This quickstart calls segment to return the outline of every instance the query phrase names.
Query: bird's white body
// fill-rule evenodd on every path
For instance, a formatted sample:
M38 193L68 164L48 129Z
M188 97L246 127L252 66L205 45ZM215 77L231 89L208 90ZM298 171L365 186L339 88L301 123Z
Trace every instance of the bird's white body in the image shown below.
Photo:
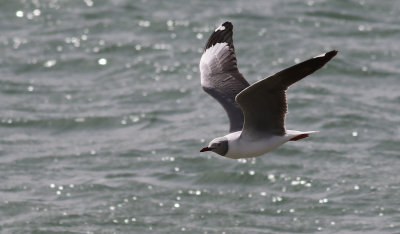
M281 136L277 135L271 135L260 138L259 137L255 138L244 137L241 133L241 131L234 132L229 134L225 136L228 140L228 152L223 156L230 158L236 159L241 158L245 158L256 157L271 151L290 140L296 137L305 134L309 134L317 132L315 131L310 131L304 132L292 130L286 130L286 134Z

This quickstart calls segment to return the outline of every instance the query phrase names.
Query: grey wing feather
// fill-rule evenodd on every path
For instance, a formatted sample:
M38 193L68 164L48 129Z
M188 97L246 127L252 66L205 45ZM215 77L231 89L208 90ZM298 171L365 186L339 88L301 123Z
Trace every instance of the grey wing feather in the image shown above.
M230 124L229 132L233 132L242 130L243 126L244 118L242 110L239 106L235 101L235 96L247 86L241 82L238 82L238 77L242 77L240 73L228 73L224 74L219 74L212 77L220 81L214 83L212 87L203 86L204 90L213 97L222 105L226 112L228 116Z
M230 123L230 132L239 131L242 129L244 120L243 112L235 100L236 95L244 89L249 86L249 84L238 70L237 66L237 62L234 50L232 38L232 31L233 25L229 22L225 22L210 37L207 43L200 62L201 84L204 90L218 101L223 107L227 113Z
M236 96L236 102L238 102L244 113L245 119L242 134L264 134L285 135L285 116L287 109L286 97L285 92L290 85L304 78L319 69L334 57L337 53L337 51L330 51L328 53L315 57L281 71L252 85L241 92Z

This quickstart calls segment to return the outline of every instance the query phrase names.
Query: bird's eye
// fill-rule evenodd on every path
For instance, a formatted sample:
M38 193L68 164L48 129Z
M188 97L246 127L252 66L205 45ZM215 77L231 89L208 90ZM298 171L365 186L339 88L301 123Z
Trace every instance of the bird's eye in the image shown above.
M221 146L221 143L218 143L217 146Z

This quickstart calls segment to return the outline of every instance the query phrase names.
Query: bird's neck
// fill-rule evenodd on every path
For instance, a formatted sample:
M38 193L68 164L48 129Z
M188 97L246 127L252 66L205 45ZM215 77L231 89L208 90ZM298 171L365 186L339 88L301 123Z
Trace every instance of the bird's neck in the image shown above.
M242 131L236 131L238 132L233 132L226 135L225 136L228 140L228 145L231 142L236 141L240 138Z

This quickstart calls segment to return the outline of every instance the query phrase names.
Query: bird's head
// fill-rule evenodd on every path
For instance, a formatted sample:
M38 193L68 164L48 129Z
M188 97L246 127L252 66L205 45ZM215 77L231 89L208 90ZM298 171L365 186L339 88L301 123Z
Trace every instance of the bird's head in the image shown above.
M200 152L211 151L216 153L222 156L225 156L228 151L228 139L225 137L219 137L214 139L209 143L208 147L205 147L200 150Z

